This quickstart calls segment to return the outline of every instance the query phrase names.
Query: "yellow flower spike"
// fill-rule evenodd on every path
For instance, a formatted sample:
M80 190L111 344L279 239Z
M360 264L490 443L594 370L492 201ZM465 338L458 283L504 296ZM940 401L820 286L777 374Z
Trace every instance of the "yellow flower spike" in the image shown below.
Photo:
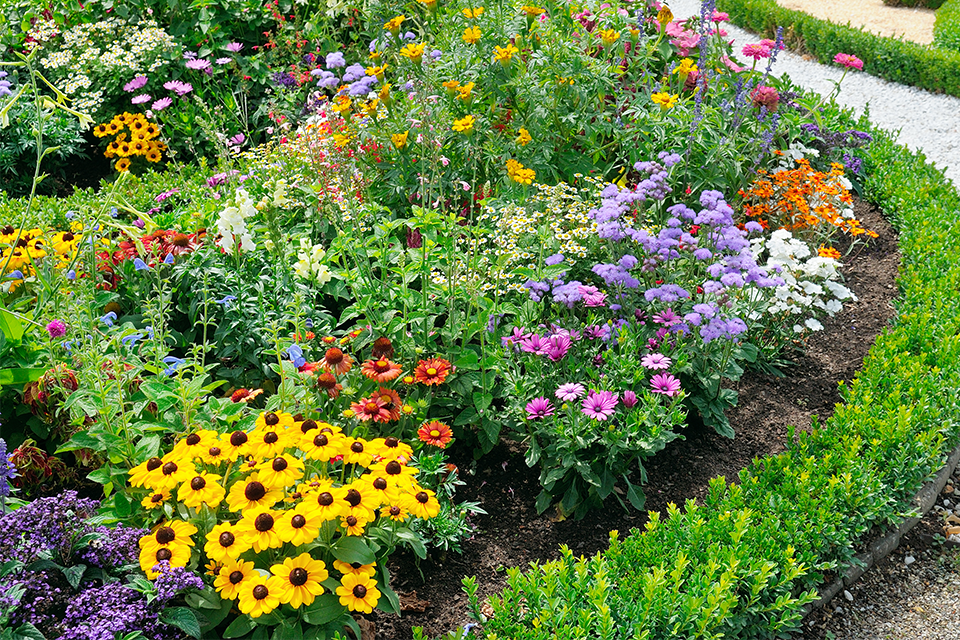
M246 583L261 575L256 570L253 561L231 561L225 563L221 568L214 582L214 587L223 599L238 599L241 589L245 587Z
M329 577L329 573L324 562L312 558L309 553L305 552L294 558L286 558L282 564L274 564L271 568L271 572L280 582L282 586L278 594L281 603L289 604L296 609L303 605L309 605L313 603L316 597L325 591L321 583Z

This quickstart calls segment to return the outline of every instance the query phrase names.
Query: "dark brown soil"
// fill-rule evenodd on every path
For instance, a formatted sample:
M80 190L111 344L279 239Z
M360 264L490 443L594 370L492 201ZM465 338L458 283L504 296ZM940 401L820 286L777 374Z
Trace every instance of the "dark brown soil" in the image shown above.
M736 387L740 397L740 405L728 413L737 435L733 441L701 427L687 427L683 440L676 440L647 463L646 510L664 511L667 505L704 496L709 480L720 475L732 480L752 459L782 452L789 425L808 430L815 414L822 424L840 400L838 382L851 381L873 341L894 315L892 303L899 260L895 232L879 214L860 201L854 211L866 228L877 231L881 237L857 246L844 260L847 283L859 300L845 305L842 313L823 322L825 329L813 335L805 352L794 357L794 364L783 370L784 378L749 371ZM378 613L373 619L378 639L411 639L413 626L421 626L430 638L471 622L461 584L462 576L477 576L481 599L502 589L506 581L505 567L524 567L527 563L558 558L560 544L567 544L576 554L590 555L607 548L609 530L627 531L645 524L646 512L626 512L615 505L577 521L559 521L551 510L538 516L533 504L539 492L538 470L526 467L521 446L503 442L476 464L455 458L467 483L457 498L480 502L489 515L476 517L477 535L463 544L464 553L433 556L417 565L411 555L399 554L391 563L391 574L405 610L401 618Z

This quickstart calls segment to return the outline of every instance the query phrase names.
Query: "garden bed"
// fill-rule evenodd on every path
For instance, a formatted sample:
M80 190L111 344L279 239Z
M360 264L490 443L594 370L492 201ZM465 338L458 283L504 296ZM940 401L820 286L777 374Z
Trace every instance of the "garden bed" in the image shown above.
M877 210L859 199L854 210L865 226L878 232L879 237L857 245L845 259L844 276L859 300L824 322L824 330L813 334L803 352L795 355L781 377L750 370L739 382L740 403L728 413L737 435L732 441L703 426L690 426L683 432L686 439L674 441L647 464L646 509L666 514L666 505L704 498L710 480L721 475L734 482L739 472L753 460L782 452L791 426L808 431L814 415L821 424L832 415L836 403L841 402L837 383L850 383L874 341L894 316L893 305L899 261L896 232ZM533 503L539 489L538 470L526 467L523 446L504 441L478 462L452 452L467 484L462 490L464 500L477 501L489 515L476 517L477 533L463 544L464 554L449 553L417 563L413 554L401 554L390 570L404 610L400 618L378 612L374 619L378 638L411 638L411 628L420 625L431 638L470 622L466 597L461 588L462 576L478 576L481 598L499 592L506 583L505 567L524 567L529 563L557 559L560 545L567 545L576 555L590 556L607 548L611 529L626 533L647 523L646 512L625 512L614 506L578 521L559 519L554 511L538 515Z

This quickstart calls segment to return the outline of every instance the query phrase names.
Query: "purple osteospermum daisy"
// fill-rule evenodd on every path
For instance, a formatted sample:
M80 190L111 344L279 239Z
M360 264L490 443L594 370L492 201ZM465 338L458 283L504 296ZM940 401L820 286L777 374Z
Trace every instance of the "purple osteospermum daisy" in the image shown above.
M131 99L131 104L142 104L148 102L153 98L148 94L140 94Z
M662 370L667 369L672 365L672 360L668 357L660 353L653 353L643 356L641 359L641 365L645 368L653 370Z
M593 419L602 421L607 419L613 415L615 408L618 403L618 395L608 391L591 391L587 397L583 400L582 407L582 413Z
M225 49L231 52L236 53L241 51L244 47L243 43L233 42L226 45Z
M652 319L654 323L670 326L681 321L681 318L670 308L668 308L660 313L654 315Z
M157 111L163 110L168 107L172 104L172 98L166 97L155 101L152 105L152 110Z
M198 70L202 71L207 69L212 65L208 60L200 58L188 60L185 64L186 67L193 70Z
M182 96L194 90L191 84L175 80L164 83L164 88L168 90L173 91L179 96Z
M65 323L60 320L53 320L46 325L46 330L51 338L56 338L61 337L66 334L67 328Z
M637 403L638 399L635 393L631 390L626 390L623 394L622 402L625 407L630 408L634 407Z
M527 404L525 408L527 412L527 418L532 420L541 419L551 416L554 412L554 408L548 399L542 396L534 399Z
M680 391L681 385L679 380L670 374L657 374L651 380L652 392L662 394L671 397L678 395Z
M232 60L233 59L227 57L223 57L221 58L217 58L214 62L218 65L224 65L229 64Z
M147 76L141 75L137 75L133 79L124 85L123 89L127 92L132 92L140 89L145 86L148 80Z
M555 396L562 401L567 402L575 401L584 395L585 389L583 385L578 383L565 383L558 388L555 393Z

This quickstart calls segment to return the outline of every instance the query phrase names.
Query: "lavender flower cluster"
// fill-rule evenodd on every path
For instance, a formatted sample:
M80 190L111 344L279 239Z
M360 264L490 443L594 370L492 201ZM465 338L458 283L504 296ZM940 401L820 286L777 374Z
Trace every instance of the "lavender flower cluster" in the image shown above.
M48 552L54 557L65 561L69 559L73 543L78 538L88 532L89 526L85 523L86 518L95 513L99 505L98 501L81 498L73 491L67 491L56 497L38 499L14 511L4 514L0 519L0 563L14 559L27 564L37 559L40 555Z

